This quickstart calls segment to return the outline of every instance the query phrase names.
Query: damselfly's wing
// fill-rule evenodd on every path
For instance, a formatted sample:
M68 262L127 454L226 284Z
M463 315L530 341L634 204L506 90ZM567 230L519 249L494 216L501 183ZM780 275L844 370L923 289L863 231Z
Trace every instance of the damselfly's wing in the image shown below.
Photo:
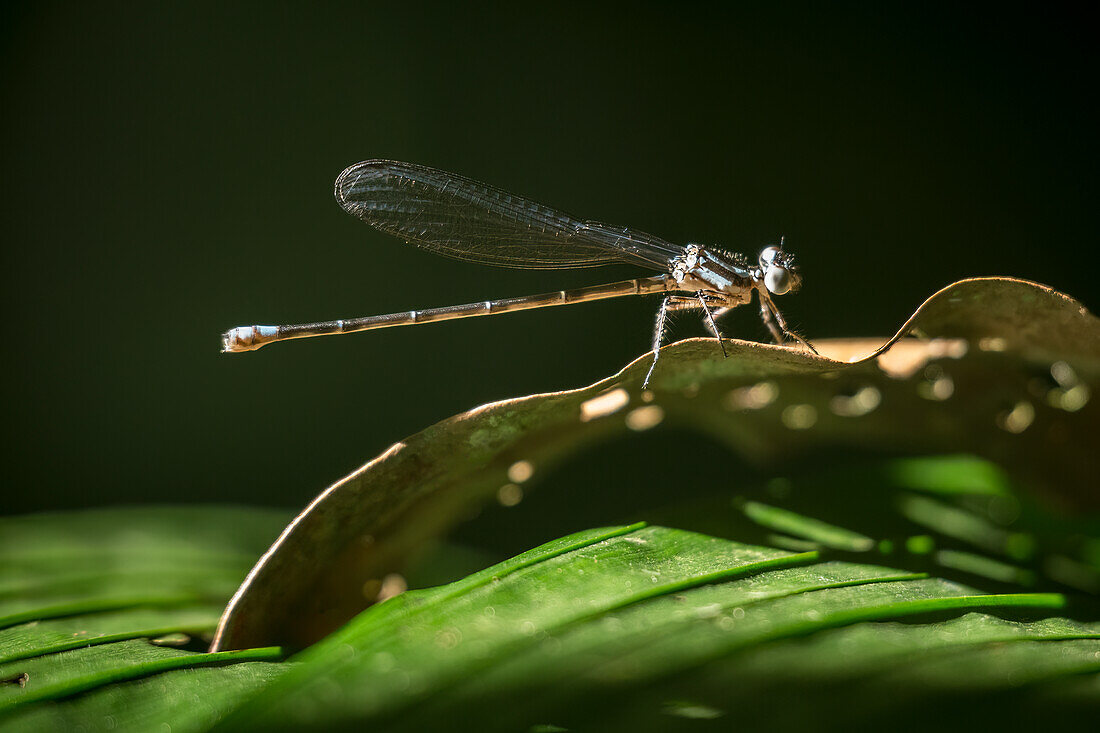
M682 249L647 233L580 219L493 187L458 175L419 165L387 160L367 160L345 169L336 180L335 195L343 209L382 231L447 257L498 266L529 269L552 269L589 267L624 261L662 270Z

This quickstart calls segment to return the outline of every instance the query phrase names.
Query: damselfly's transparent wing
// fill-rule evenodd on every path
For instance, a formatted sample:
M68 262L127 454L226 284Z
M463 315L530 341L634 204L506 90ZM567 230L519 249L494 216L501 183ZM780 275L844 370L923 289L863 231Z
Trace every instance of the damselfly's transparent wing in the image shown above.
M662 270L682 249L647 233L580 219L493 187L458 175L419 165L386 160L367 160L345 169L336 180L335 195L343 209L382 231L447 257L498 266L529 269L552 269L589 267L623 261Z

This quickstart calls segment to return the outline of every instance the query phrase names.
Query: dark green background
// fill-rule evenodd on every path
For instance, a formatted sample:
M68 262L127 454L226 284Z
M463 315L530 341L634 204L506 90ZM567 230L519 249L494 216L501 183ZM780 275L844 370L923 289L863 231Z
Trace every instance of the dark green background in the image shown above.
M453 170L591 218L637 227L676 241L699 241L752 251L784 234L803 265L804 292L780 301L789 319L810 338L891 335L925 297L959 277L1010 274L1042 281L1098 307L1094 268L1097 150L1095 39L1084 19L1045 3L1026 14L927 5L669 5L329 3L31 4L0 10L0 86L2 103L4 372L3 512L136 501L248 501L296 506L393 442L439 419L491 400L585 385L617 370L647 348L655 302L636 299L272 346L251 355L218 354L218 334L230 326L348 317L526 294L629 276L630 268L558 273L497 270L437 258L387 238L341 212L331 197L332 180L345 166L368 157L392 157ZM670 432L587 458L596 470L632 461L676 480L686 436ZM729 319L728 335L765 338L754 309ZM708 481L733 466L712 450L713 459L692 462ZM682 319L677 335L700 335L695 319Z

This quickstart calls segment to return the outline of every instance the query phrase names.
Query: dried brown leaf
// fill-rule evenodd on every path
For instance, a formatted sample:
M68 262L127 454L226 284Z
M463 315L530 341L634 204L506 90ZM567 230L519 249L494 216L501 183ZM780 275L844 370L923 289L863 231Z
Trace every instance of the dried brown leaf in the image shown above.
M516 398L488 404L443 421L405 439L322 493L289 527L255 567L225 612L213 650L272 645L304 646L324 636L370 604L416 546L450 528L474 506L497 495L534 467L544 468L595 442L669 421L710 433L751 459L762 461L829 446L852 446L909 453L971 452L1002 464L1052 502L1067 507L1094 509L1100 504L1093 473L1100 409L1090 396L1100 383L1100 322L1078 302L1045 286L1009 278L978 278L958 282L931 296L889 341L845 340L819 342L820 357L797 349L743 341L728 342L726 359L713 339L689 339L665 347L648 392L640 388L651 357L643 355L614 376L582 389Z

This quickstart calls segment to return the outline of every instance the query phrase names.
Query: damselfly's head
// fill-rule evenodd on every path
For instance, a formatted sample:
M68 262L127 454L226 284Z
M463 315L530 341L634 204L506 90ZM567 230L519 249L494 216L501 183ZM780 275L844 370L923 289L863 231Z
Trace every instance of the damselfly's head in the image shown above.
M759 254L759 265L765 286L770 293L777 295L781 295L791 292L797 292L801 286L801 277L797 267L794 263L794 255L783 251L781 239L780 245L767 247Z

